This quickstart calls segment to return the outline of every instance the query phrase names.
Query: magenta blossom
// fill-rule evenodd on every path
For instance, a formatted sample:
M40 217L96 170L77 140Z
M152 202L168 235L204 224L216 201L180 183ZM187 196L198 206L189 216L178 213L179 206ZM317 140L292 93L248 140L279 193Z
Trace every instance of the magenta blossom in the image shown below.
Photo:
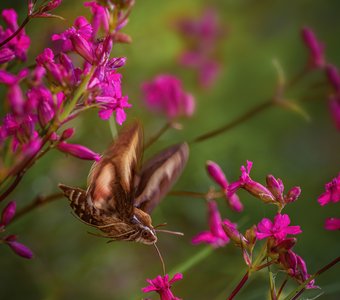
M14 216L16 211L16 202L12 201L11 202L10 201L4 209L3 208L1 219L0 228L6 226L10 223Z
M315 68L321 68L325 66L324 47L324 46L321 42L317 40L317 38L314 33L310 28L304 27L301 32L302 38L307 48L309 49L310 53L309 63L310 67Z
M256 197L263 201L267 203L275 203L276 201L275 197L274 196L269 189L264 186L261 184L255 181L250 178L250 172L253 163L251 161L247 161L247 166L241 166L241 175L238 181L231 183L228 188L228 196L229 196L235 193L239 188L243 188Z
M323 206L327 204L332 202L335 203L340 201L340 172L336 178L335 178L330 182L325 185L325 188L326 190L322 195L318 197L318 201L321 206Z
M290 217L286 214L282 215L278 213L274 218L274 222L266 218L262 219L262 220L257 226L256 236L258 239L273 238L278 242L284 240L289 233L291 235L300 234L302 231L299 226L289 226L290 222Z
M182 116L190 117L193 113L195 108L195 104L193 96L183 90L182 84L180 80L174 76L165 74L156 76L151 82L143 83L142 88L144 95L145 103L151 110L165 114L169 119L173 119Z
M14 235L10 235L4 239L4 242L11 248L13 252L22 257L27 259L31 259L33 257L33 253L32 252L28 247L23 244L16 241L16 236Z
M235 193L228 196L227 190L228 190L229 183L224 173L220 167L219 165L212 161L207 161L206 164L206 168L211 178L221 187L225 194L226 200L227 200L229 205L234 211L241 212L243 209L243 205L240 201L238 196Z
M325 229L328 230L340 230L340 218L328 218L327 220L326 218L325 225Z
M229 243L229 239L224 230L223 230L221 217L216 202L212 200L207 201L208 207L208 212L209 226L210 230L202 232L197 235L192 239L192 243L195 244L205 243L210 244L214 247L221 247L228 243Z
M171 290L172 284L177 281L182 280L183 276L181 273L176 273L173 278L169 281L169 276L167 273L164 277L160 276L160 275L153 279L147 279L147 281L150 285L141 289L145 293L156 291L160 296L160 300L180 300L180 298L174 296Z
M110 19L110 15L108 9L94 1L92 2L85 2L84 5L85 7L89 7L91 8L91 12L93 16L92 21L93 33L93 38L94 40L100 28L102 28L107 35L109 33Z

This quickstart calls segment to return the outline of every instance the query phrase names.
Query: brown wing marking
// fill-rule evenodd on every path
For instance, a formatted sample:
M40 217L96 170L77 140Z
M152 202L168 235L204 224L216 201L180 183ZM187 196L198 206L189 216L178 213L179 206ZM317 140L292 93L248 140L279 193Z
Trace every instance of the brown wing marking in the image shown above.
M90 224L97 225L101 224L101 216L102 212L93 206L92 202L88 199L86 195L86 191L82 189L68 186L67 185L59 184L59 188L63 191L64 195L70 200L70 205L76 215L77 216L86 223Z
M135 198L134 205L139 208L148 213L150 213L165 195L173 185L182 172L188 159L189 153L189 148L187 143L183 143L181 144L175 145L164 150L147 162L143 167L139 178L139 182Z
M133 213L133 203L132 201L134 177L138 169L143 146L143 133L140 124L136 122L122 131L119 135L117 139L102 157L100 161L93 166L88 179L88 195L96 208L105 210L118 214L123 217L130 217Z

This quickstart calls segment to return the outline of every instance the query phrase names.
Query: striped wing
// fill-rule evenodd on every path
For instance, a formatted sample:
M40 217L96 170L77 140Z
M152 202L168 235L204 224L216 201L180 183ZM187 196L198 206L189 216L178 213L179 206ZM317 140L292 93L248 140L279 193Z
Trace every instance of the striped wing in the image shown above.
M133 211L133 194L135 175L137 173L141 156L143 145L143 136L142 129L139 123L135 123L122 131L114 143L103 156L100 161L94 164L90 173L88 180L88 187L87 194L95 207L99 209L112 213L113 215L117 214L123 219L132 217Z
M134 205L147 213L150 213L165 195L173 185L182 172L188 159L189 153L189 148L187 143L177 144L162 151L146 163L143 167L140 175L135 198Z

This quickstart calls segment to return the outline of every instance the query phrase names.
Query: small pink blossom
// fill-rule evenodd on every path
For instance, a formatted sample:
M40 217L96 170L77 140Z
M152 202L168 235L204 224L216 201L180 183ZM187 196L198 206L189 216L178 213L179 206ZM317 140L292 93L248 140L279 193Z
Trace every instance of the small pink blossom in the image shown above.
M210 244L214 247L221 247L228 243L229 243L229 239L224 230L223 230L221 217L216 202L212 200L207 201L208 209L209 231L202 232L197 235L192 239L192 243L195 244L205 243Z
M336 203L340 201L340 172L339 175L330 182L325 185L325 187L326 191L320 196L318 197L318 201L321 206L323 206L331 202Z
M174 296L171 290L172 284L177 281L182 280L183 276L181 273L176 273L173 278L169 281L169 275L167 274L164 276L160 276L160 275L153 279L147 279L147 281L150 285L146 287L142 288L142 292L146 293L155 291L156 292L160 295L160 299L163 300L180 300L180 298Z
M340 230L340 218L327 218L325 222L325 229L328 230Z
M262 220L257 226L256 237L261 240L267 238L272 237L278 242L284 240L288 234L294 235L302 233L300 226L289 226L290 222L290 217L286 214L282 215L278 213L274 218L274 222L266 218L262 219Z
M304 27L301 32L302 38L306 46L309 50L310 52L309 65L314 68L321 68L325 66L324 47L324 46L321 42L317 40L317 38L312 30L313 29L307 28L309 27Z
M151 110L165 114L169 119L173 119L182 116L190 117L194 112L195 108L195 104L193 96L183 90L182 84L180 80L174 76L165 74L163 74L156 77L150 82L145 83L141 86L144 94L145 103Z
M220 167L219 165L212 161L207 161L206 166L208 172L212 179L221 187L225 194L226 200L227 200L229 205L234 211L241 212L243 209L243 205L240 201L238 195L237 197L236 193L229 195L227 194L229 183L224 173Z
M102 6L96 2L92 1L94 2L85 2L83 6L91 8L91 12L93 16L92 20L93 34L92 32L93 37L92 37L94 40L100 28L102 28L107 35L109 32L110 19L110 15L108 10L106 7Z

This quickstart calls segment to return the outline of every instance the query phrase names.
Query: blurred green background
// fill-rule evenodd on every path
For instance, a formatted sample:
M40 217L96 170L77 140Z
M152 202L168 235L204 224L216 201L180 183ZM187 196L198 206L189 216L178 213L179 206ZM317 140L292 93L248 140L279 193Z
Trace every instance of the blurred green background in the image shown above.
M279 60L288 78L292 78L305 64L308 54L300 38L300 28L308 24L325 44L328 61L340 66L340 1L322 1L224 0L208 2L217 8L221 21L228 29L228 34L223 41L219 50L222 72L216 84L210 90L202 90L196 84L192 71L178 66L175 62L184 45L173 25L176 19L185 16L199 17L208 1L188 0L156 1L146 0L137 2L130 18L130 22L124 31L133 37L132 45L117 45L113 52L115 56L127 56L128 60L123 72L123 92L129 95L133 108L127 111L129 120L136 118L143 120L146 138L150 136L164 124L164 120L149 113L142 105L140 87L141 83L160 73L171 73L182 77L186 89L194 94L197 102L197 111L193 118L183 121L183 131L170 131L145 153L145 158L161 148L179 141L188 140L235 118L273 95L277 79L277 73L272 63L273 58ZM191 147L191 154L188 166L174 189L205 192L212 183L205 173L205 160L214 160L221 165L231 181L239 177L239 168L247 159L255 162L251 177L264 183L267 173L282 178L287 190L294 185L302 186L302 195L298 201L286 207L285 212L291 215L292 225L301 225L303 231L294 250L305 259L310 273L317 271L340 253L339 232L328 232L323 229L324 219L330 216L339 217L339 205L319 206L316 199L324 190L324 185L340 172L340 136L330 120L325 89L308 90L311 101L303 101L303 108L312 116L309 123L298 115L281 108L273 108L223 135ZM35 257L31 262L15 256L4 246L0 248L0 299L120 299L139 299L149 296L158 299L154 294L144 295L139 290L146 285L145 278L153 278L162 271L154 248L143 245L125 242L106 244L104 240L87 235L88 228L73 217L66 199L62 199L35 210L11 226L8 231L18 234L21 240L34 251ZM192 236L207 228L206 207L203 200L168 196L153 213L153 224L168 222L168 228L184 232L184 238L161 235L158 244L170 272L208 246L193 246L190 242ZM184 299L226 299L246 269L238 249L229 245L214 252L185 273L183 280L174 285L174 294ZM46 156L33 167L10 198L16 200L20 208L26 205L38 194L46 195L57 191L57 184L61 182L71 185L84 186L91 163L79 160L55 151ZM56 13L65 17L66 21L45 19L33 20L26 28L33 40L27 65L31 64L37 54L50 44L49 37L51 33L62 31L73 23L74 18L81 14L89 16L81 1L65 1ZM75 121L76 135L71 141L84 144L100 153L112 142L108 123L99 119L96 112L90 111ZM232 213L222 200L219 207L223 215L235 222L241 219L241 231L265 217L272 217L276 210L245 193L239 192L246 209L242 214ZM252 277L237 299L267 299L269 282L266 270ZM316 281L324 293L319 299L340 299L340 267L334 267ZM324 80L324 75L318 71L286 95L289 99L299 99L311 82ZM23 20L25 12L25 1L17 2L2 0L0 9L16 6ZM311 298L322 291L317 290L306 294ZM277 277L284 278L280 271Z

